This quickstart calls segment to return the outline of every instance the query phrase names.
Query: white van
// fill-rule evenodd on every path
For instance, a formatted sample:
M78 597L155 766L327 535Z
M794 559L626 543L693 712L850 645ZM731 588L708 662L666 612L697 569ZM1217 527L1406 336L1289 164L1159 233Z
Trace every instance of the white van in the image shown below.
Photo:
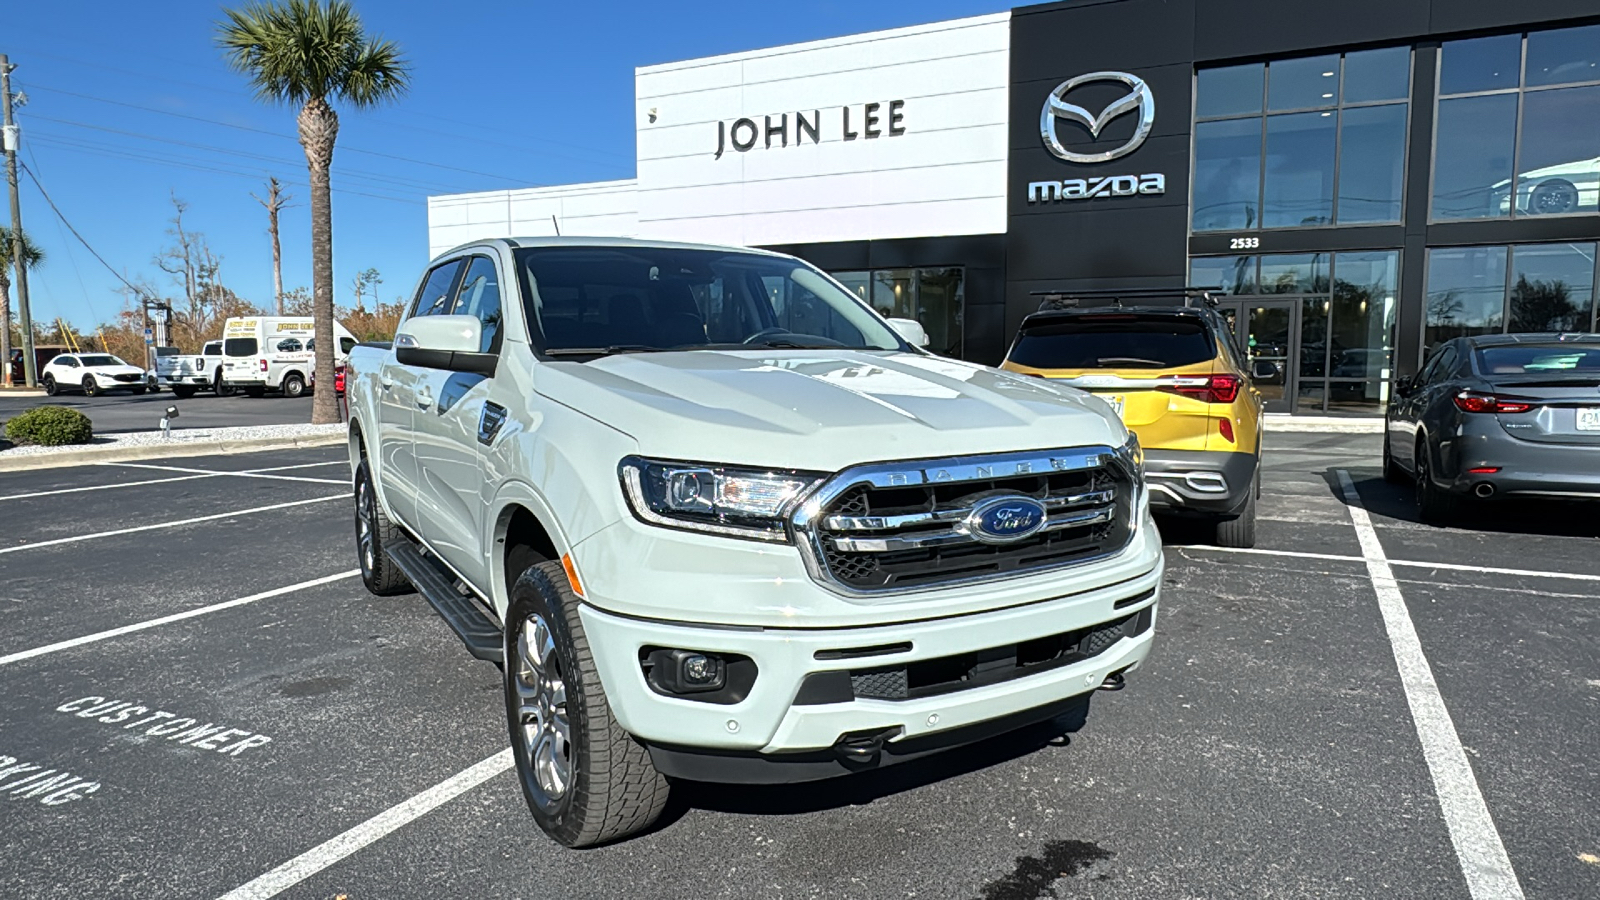
M286 397L298 397L306 392L311 382L315 352L313 319L309 317L285 317L256 316L229 318L224 325L222 376L227 385L243 390L248 396L259 397L269 390L280 390ZM337 343L335 366L342 364L358 340L336 320L332 325Z

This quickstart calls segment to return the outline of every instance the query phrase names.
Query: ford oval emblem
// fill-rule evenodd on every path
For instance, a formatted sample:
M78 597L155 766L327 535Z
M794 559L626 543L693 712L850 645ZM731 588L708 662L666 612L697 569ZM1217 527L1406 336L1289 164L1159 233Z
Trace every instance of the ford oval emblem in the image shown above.
M1018 541L1038 533L1047 524L1047 510L1039 500L1021 495L1009 495L991 498L978 504L965 520L966 530L973 537L981 542L998 544Z

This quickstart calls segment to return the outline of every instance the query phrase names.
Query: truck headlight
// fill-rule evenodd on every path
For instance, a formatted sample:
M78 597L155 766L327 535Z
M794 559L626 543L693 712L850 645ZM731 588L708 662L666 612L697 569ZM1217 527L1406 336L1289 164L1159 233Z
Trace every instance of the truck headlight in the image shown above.
M786 471L756 470L702 463L651 460L631 456L622 460L618 470L628 503L640 520L657 525L737 537L782 542L789 540L785 521L802 499L824 480L821 474Z

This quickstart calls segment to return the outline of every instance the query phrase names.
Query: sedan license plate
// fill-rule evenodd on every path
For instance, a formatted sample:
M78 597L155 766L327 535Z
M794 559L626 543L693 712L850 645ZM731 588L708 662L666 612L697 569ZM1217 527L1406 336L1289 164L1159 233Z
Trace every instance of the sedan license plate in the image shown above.
M1600 432L1600 408L1578 408L1576 412L1576 430L1583 431Z

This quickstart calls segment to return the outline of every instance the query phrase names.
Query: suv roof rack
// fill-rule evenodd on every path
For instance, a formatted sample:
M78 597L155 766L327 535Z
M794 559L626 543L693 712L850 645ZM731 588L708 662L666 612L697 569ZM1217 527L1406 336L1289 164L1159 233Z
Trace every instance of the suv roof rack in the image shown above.
M1185 286L1173 287L1106 288L1032 291L1030 295L1042 297L1038 311L1047 311L1106 305L1120 308L1124 306L1124 299L1182 298L1184 307L1194 307L1198 303L1211 308L1218 307L1217 295L1222 294L1224 290L1221 286L1211 287Z

